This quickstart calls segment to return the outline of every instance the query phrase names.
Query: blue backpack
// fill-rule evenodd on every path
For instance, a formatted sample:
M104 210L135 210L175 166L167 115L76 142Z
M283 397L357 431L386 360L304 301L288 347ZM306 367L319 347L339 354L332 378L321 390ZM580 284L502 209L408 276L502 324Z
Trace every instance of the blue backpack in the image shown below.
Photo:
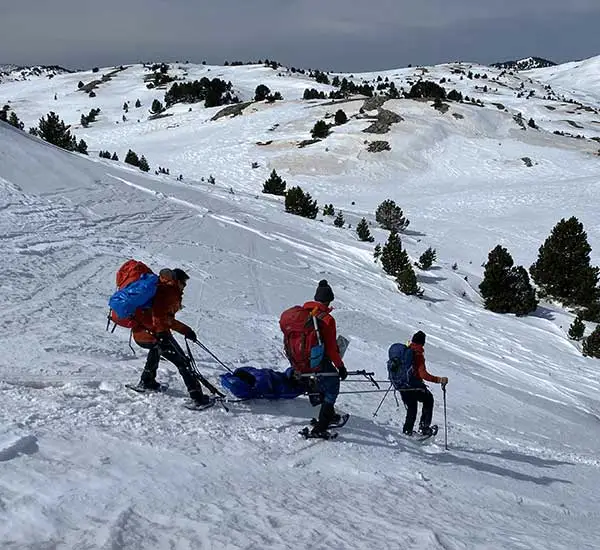
M142 274L140 278L114 293L109 300L109 306L119 319L125 320L132 317L135 313L136 309L150 307L153 299L156 293L159 277L151 273Z
M387 366L389 379L395 389L404 389L416 386L417 380L413 375L413 350L405 344L399 343L395 343L390 346L388 353L388 358Z

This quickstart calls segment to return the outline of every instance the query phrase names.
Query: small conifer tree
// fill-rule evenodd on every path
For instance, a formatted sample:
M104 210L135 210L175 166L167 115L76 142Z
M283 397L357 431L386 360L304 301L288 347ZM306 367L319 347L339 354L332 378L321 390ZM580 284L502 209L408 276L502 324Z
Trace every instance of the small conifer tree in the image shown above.
M157 99L156 99L152 101L151 109L151 113L154 114L159 114L163 112L164 110L163 104Z
M346 113L341 109L340 109L335 113L334 120L336 125L341 125L345 124L348 120Z
M118 156L116 152L114 152L111 158L111 160L115 161L119 161L119 160Z
M600 358L600 324L594 330L588 337L583 340L583 355L596 358Z
M324 120L318 120L315 124L311 131L311 134L314 139L322 139L327 137L329 133L329 128L327 124Z
M8 124L20 130L24 130L24 123L21 121L19 119L15 112L13 110L10 115L8 119Z
M397 206L393 200L387 199L379 205L376 211L376 221L385 229L397 232L405 230L408 226L410 222L403 215L401 208Z
M401 239L397 232L392 231L387 241L382 250L381 257L382 267L386 273L395 277L405 269L410 263L407 253L402 248Z
M335 211L332 203L328 205L325 205L323 209L323 215L326 216L333 216L335 215Z
M397 274L396 278L396 282L400 291L405 294L410 295L423 296L423 290L418 286L416 275L409 261L406 267Z
M518 315L525 315L537 309L537 301L535 297L535 291L531 285L526 270L521 266L514 267L514 261L507 249L498 244L488 255L488 261L485 265L484 276L479 288L484 299L484 308L497 313L514 313Z
M427 270L431 268L436 259L436 250L430 247L421 255L417 264L420 269Z
M572 324L570 325L568 333L569 338L576 341L580 341L583 337L585 332L585 325L582 320L580 316L576 316Z
M370 235L370 230L366 219L363 217L356 227L356 232L358 236L359 240L366 242L374 242L374 237Z
M142 155L139 160L139 161L138 165L141 170L145 172L148 172L150 169L149 165L145 157Z
M87 155L88 153L88 147L86 142L82 139L81 139L77 145L76 149L79 153Z
M52 110L47 116L40 119L38 128L40 137L44 140L54 145L70 151L75 150L75 144L73 142L73 137L70 132L68 127Z
M334 220L334 225L337 227L341 228L343 227L345 222L342 211L338 210L337 216Z
M130 149L127 153L124 162L131 165L138 167L140 161L138 156L135 152Z
M140 108L141 106L141 101L138 99L137 98L135 105L136 108Z
M379 260L382 254L382 249L381 244L378 243L375 247L374 249L374 253L373 253L375 264Z
M262 192L265 193L283 196L285 195L286 187L286 181L281 178L277 173L274 168L269 178L264 183Z
M597 301L600 296L600 290L597 286L600 272L599 268L590 266L590 257L591 247L588 242L586 233L583 229L583 225L576 217L572 217L567 220L563 218L553 229L551 234L540 248L537 261L531 266L530 271L534 281L546 295L561 301L565 304L571 306L575 305L586 306Z
M312 219L315 219L318 213L317 201L312 199L311 195L309 193L305 192L298 186L290 188L286 193L285 198L285 210L290 213Z
M255 95L254 100L257 102L264 101L270 93L270 89L265 85L264 84L260 84L256 87L255 91Z

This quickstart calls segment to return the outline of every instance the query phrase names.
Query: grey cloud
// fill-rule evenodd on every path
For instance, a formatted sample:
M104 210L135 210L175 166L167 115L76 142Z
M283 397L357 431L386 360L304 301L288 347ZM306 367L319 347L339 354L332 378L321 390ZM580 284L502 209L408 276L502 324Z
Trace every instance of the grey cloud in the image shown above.
M572 0L566 8L563 0L504 0L493 7L480 0L375 0L363 3L340 0L267 0L242 1L144 0L105 0L94 4L77 0L20 0L2 8L0 20L0 62L23 64L60 64L77 67L108 65L155 59L185 59L218 63L235 59L247 60L268 57L290 65L352 71L398 67L410 63L430 64L459 59L486 62L531 55L553 58L559 61L599 54L596 31L600 18L598 0Z

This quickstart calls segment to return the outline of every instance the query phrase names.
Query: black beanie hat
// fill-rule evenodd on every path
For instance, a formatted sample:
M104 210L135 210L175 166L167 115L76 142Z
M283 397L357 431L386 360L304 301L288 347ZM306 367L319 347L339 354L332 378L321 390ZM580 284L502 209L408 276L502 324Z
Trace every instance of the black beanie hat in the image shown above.
M172 270L173 276L174 279L181 282L187 282L190 278L188 274L183 270L179 268L176 268Z
M319 283L315 293L314 300L323 303L328 303L334 300L334 294L331 288L326 280L321 280Z
M426 336L424 332L420 331L418 331L413 335L412 340L413 343L421 345L424 345L425 343Z

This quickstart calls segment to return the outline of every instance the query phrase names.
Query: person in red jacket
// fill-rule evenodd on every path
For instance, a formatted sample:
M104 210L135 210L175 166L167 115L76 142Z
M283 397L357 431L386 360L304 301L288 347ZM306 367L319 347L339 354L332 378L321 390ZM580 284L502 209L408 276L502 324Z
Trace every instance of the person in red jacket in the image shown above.
M171 330L178 332L190 340L196 341L197 337L193 329L175 318L176 313L182 308L182 296L189 277L181 268L160 270L158 286L151 307L147 309L137 309L135 317L135 324L132 330L135 342L141 347L149 350L145 366L141 376L139 386L149 390L157 390L161 387L156 378L160 357L167 359L176 366L189 392L191 398L199 404L204 404L208 403L208 397L204 395L200 383L194 375L188 358L172 335Z
M449 382L447 377L439 377L431 375L426 369L424 355L424 348L426 336L424 332L419 331L413 335L409 348L413 351L413 370L410 377L408 391L401 391L401 396L407 411L405 422L403 428L403 433L412 435L417 413L418 405L419 401L423 404L421 417L419 425L419 431L424 435L431 435L431 424L433 412L434 400L433 396L423 381L445 385Z
M315 292L314 301L307 302L301 307L314 312L313 314L317 319L320 337L324 346L324 356L318 371L323 374L327 373L338 374L338 376L316 376L318 390L322 396L322 403L317 423L313 428L313 433L320 433L326 430L330 423L339 421L339 416L335 411L335 403L339 394L340 380L344 380L347 376L347 371L340 354L337 342L337 332L335 319L330 314L332 310L329 306L334 299L334 293L326 280L321 280Z

